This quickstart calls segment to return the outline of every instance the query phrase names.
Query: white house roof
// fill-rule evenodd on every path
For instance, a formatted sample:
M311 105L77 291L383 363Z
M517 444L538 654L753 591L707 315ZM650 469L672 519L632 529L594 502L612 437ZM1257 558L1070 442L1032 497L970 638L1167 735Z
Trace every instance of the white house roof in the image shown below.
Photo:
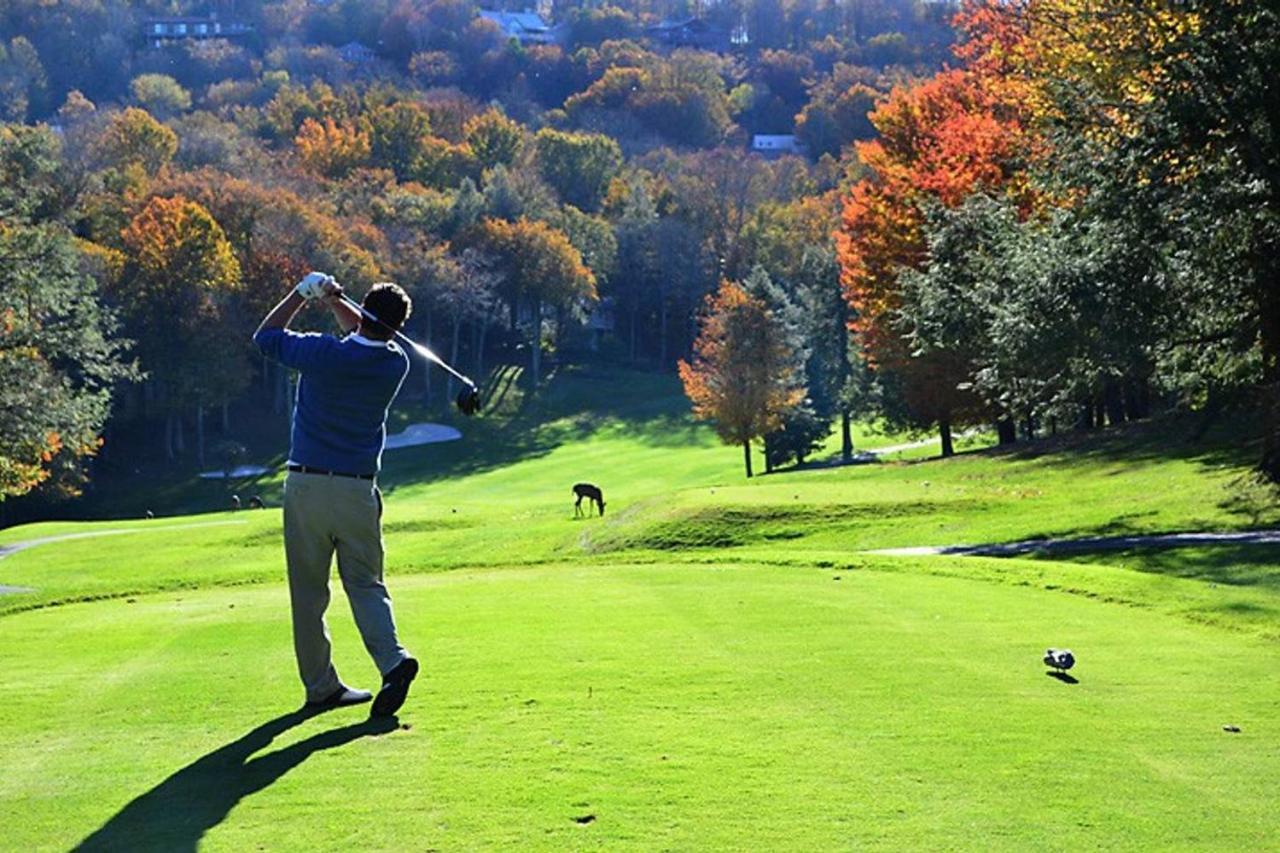
M493 21L506 32L512 34L520 32L533 33L544 33L550 30L550 25L535 12L512 12L489 10L480 10L479 15L485 19Z
M368 47L357 41L351 41L337 49L339 54L345 61L353 62L367 61L375 57L374 51Z

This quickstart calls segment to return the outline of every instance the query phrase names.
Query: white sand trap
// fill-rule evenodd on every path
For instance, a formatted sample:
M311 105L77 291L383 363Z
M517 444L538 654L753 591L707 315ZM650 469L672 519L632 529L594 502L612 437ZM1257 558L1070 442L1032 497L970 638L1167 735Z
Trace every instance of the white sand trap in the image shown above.
M462 437L460 431L447 425L428 423L418 423L409 425L403 432L386 436L385 449L390 450L427 444L457 440Z
M265 467L257 465L240 465L231 470L230 475L232 479L256 476L268 473L269 469ZM205 479L223 479L227 477L227 472L221 470L200 472L199 477Z

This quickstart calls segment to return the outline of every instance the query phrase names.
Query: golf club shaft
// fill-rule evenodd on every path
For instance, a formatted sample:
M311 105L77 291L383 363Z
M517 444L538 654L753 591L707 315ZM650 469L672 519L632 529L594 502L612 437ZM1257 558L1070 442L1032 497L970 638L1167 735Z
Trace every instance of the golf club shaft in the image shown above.
M393 334L410 348L437 365L465 384L474 387L474 382L456 370L429 348L414 341L399 330L393 330ZM345 294L341 294L341 298L344 303L365 318L382 326L386 326L382 321Z

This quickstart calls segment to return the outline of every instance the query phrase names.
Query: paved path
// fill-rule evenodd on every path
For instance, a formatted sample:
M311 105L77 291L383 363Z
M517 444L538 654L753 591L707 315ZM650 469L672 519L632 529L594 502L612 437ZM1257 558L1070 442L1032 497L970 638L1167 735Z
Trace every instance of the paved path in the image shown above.
M1173 548L1228 544L1257 544L1280 545L1280 530L1259 530L1255 531L1224 533L1183 533L1080 538L1076 539L1033 539L1000 544L923 546L871 550L863 553L900 556L950 555L957 556L1014 556L1032 553L1060 554L1131 549L1137 547Z
M0 545L0 559L17 552L41 545L60 541L147 532L245 524L245 520L224 520L217 521L170 525L150 525L133 528L116 528L65 534L43 537ZM23 592L31 592L31 588L12 586L0 584L0 595Z
M934 445L940 446L940 438L934 437L909 442L857 451L853 455L853 463L876 461L878 457L890 454L919 448ZM959 433L955 437L956 441L980 434L982 430L972 429Z

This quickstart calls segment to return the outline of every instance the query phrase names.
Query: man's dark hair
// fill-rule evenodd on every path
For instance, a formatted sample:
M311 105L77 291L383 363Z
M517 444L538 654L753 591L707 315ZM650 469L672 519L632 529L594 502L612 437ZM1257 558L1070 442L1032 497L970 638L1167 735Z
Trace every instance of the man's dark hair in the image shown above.
M403 325L412 312L412 303L406 292L396 284L388 282L374 284L363 299L363 307L381 322L375 323L361 323L365 330L380 339L390 339Z

